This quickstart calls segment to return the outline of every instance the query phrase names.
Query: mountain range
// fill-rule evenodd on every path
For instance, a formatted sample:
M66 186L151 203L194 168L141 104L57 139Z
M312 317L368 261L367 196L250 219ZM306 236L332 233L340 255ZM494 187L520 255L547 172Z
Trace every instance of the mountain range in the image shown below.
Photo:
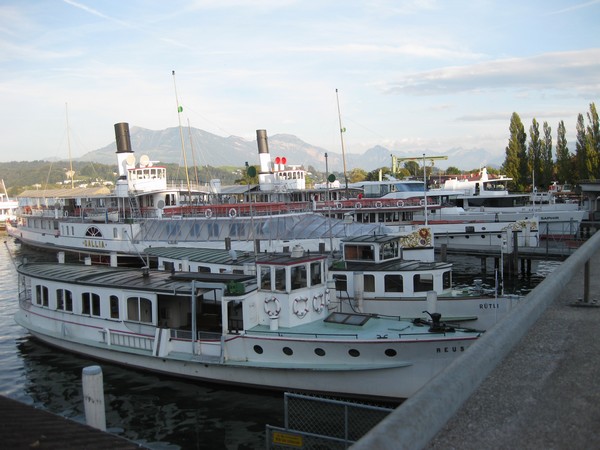
M207 165L215 167L230 166L242 167L246 161L251 165L258 165L258 143L235 136L223 137L195 128L183 129L185 152L185 161L182 149L180 128L175 127L159 130L153 130L132 126L130 130L132 149L138 160L143 155L147 155L151 161L192 165ZM276 134L267 138L271 158L285 157L288 165L300 165L307 169L311 166L320 171L325 171L325 154L328 154L328 166L330 171L343 171L343 157L341 152L333 152L310 144L293 135L287 134ZM460 148L451 148L442 154L449 159L440 163L435 162L437 167L455 166L463 170L475 169L483 164L494 167L501 167L504 158L493 154L487 150L479 148L468 149ZM375 146L361 154L346 153L346 169L362 168L368 172L383 167L391 167L391 151L381 146ZM78 160L109 164L116 163L116 143L112 142L106 146L82 155ZM420 158L423 154L422 149L402 154L395 153L395 156ZM438 153L427 151L426 156L443 156Z

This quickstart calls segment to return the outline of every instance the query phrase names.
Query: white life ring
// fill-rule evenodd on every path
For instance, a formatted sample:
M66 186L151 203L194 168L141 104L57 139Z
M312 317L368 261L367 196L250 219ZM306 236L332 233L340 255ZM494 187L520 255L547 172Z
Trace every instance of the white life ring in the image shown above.
M335 205L337 209L341 209L342 207L343 206L341 202L336 202Z
M205 217L207 218L211 218L212 216L212 210L210 209L206 209L205 212Z
M281 310L281 306L279 301L276 297L272 296L274 297L266 298L264 301L264 310L267 315L271 318L275 318L279 317L279 314ZM269 305L273 304L274 306L272 307Z
M324 296L323 294L319 294L314 296L312 302L313 309L318 313L322 312L325 306L325 301Z
M325 291L324 300L325 298L325 306L329 306L331 303L330 293L330 289L327 288Z
M228 213L229 215L229 217L233 218L237 216L237 212L235 208L231 208Z
M69 215L68 211L65 210L63 215L65 216L63 217L68 217Z
M375 204L376 208L380 208L382 207L382 203L381 201L377 201Z
M402 207L404 206L404 202L401 200L400 199L397 203L397 207Z
M419 205L421 206L425 206L426 203L424 199L422 199L419 201Z
M305 317L309 311L308 304L308 298L306 297L299 297L294 299L293 304L292 310L295 315L299 318L301 319ZM303 303L303 306L300 306L300 303Z
M355 208L358 209L362 208L362 204L359 202L358 201L355 205Z

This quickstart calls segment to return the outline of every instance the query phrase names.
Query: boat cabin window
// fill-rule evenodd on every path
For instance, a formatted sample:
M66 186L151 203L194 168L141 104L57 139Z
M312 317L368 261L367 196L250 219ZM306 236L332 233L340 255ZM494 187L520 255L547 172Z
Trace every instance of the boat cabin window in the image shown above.
M111 295L109 300L110 306L110 318L115 319L119 319L119 299L116 295Z
M403 292L403 279L402 275L394 274L388 274L390 275L385 275L384 280L384 288L385 292Z
M374 249L373 245L355 245L346 244L344 247L344 259L348 261L355 260L374 261Z
M286 290L286 273L285 268L281 267L276 267L275 270L275 289L273 290L285 292Z
M57 301L56 310L62 310L72 312L73 310L72 293L70 290L62 289L56 289L56 297Z
M264 290L271 290L271 271L269 266L261 266L260 271L260 288Z
M383 243L380 247L380 260L382 261L390 259L393 259L398 257L400 253L400 247L398 241L393 241L391 242Z
M433 275L429 274L417 274L413 276L414 292L425 292L433 290L434 287L433 282Z
M231 223L229 229L229 236L236 237L242 237L246 236L246 232L245 225L244 223L236 222L235 223Z
M314 262L310 264L311 279L311 286L313 286L318 285L323 283L323 274L322 265L320 261L316 262Z
M300 265L296 266L291 266L291 290L301 289L307 287L307 270L305 265Z
M174 193L172 194L166 194L165 197L165 205L168 206L175 206L176 204L176 198Z
M152 323L152 303L149 299L141 297L127 297L127 320L137 322Z
M98 294L92 293L87 292L82 294L81 301L82 299L81 306L81 314L85 315L100 316L100 298Z
M364 292L375 292L375 276L371 274L365 274L363 277L363 284Z
M210 221L207 225L208 236L211 237L218 237L219 235L219 225L216 223L210 223Z
M48 288L45 286L40 285L36 285L36 304L39 305L47 307L49 306L48 293Z
M451 288L452 284L451 270L443 273L443 289L447 289Z

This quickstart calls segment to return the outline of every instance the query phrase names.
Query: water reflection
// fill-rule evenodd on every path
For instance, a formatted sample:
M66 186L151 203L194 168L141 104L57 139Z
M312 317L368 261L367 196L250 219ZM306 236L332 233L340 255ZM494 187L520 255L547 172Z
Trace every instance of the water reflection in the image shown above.
M281 425L283 418L283 394L217 387L209 384L193 383L147 373L138 372L100 362L103 371L107 428L114 433L156 449L176 448L217 449L250 449L263 447L265 440L264 430L266 424ZM22 383L23 395L30 399L35 406L81 422L85 421L81 388L81 374L84 367L100 363L56 350L26 337L17 346L18 354L23 362Z

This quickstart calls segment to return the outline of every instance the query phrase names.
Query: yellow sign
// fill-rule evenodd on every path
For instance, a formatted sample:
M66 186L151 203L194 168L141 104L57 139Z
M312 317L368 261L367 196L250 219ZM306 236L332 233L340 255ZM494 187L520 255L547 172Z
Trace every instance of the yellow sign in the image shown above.
M303 446L303 441L302 436L283 432L273 431L272 436L272 442L275 444L286 445L288 446L299 447L299 448Z

